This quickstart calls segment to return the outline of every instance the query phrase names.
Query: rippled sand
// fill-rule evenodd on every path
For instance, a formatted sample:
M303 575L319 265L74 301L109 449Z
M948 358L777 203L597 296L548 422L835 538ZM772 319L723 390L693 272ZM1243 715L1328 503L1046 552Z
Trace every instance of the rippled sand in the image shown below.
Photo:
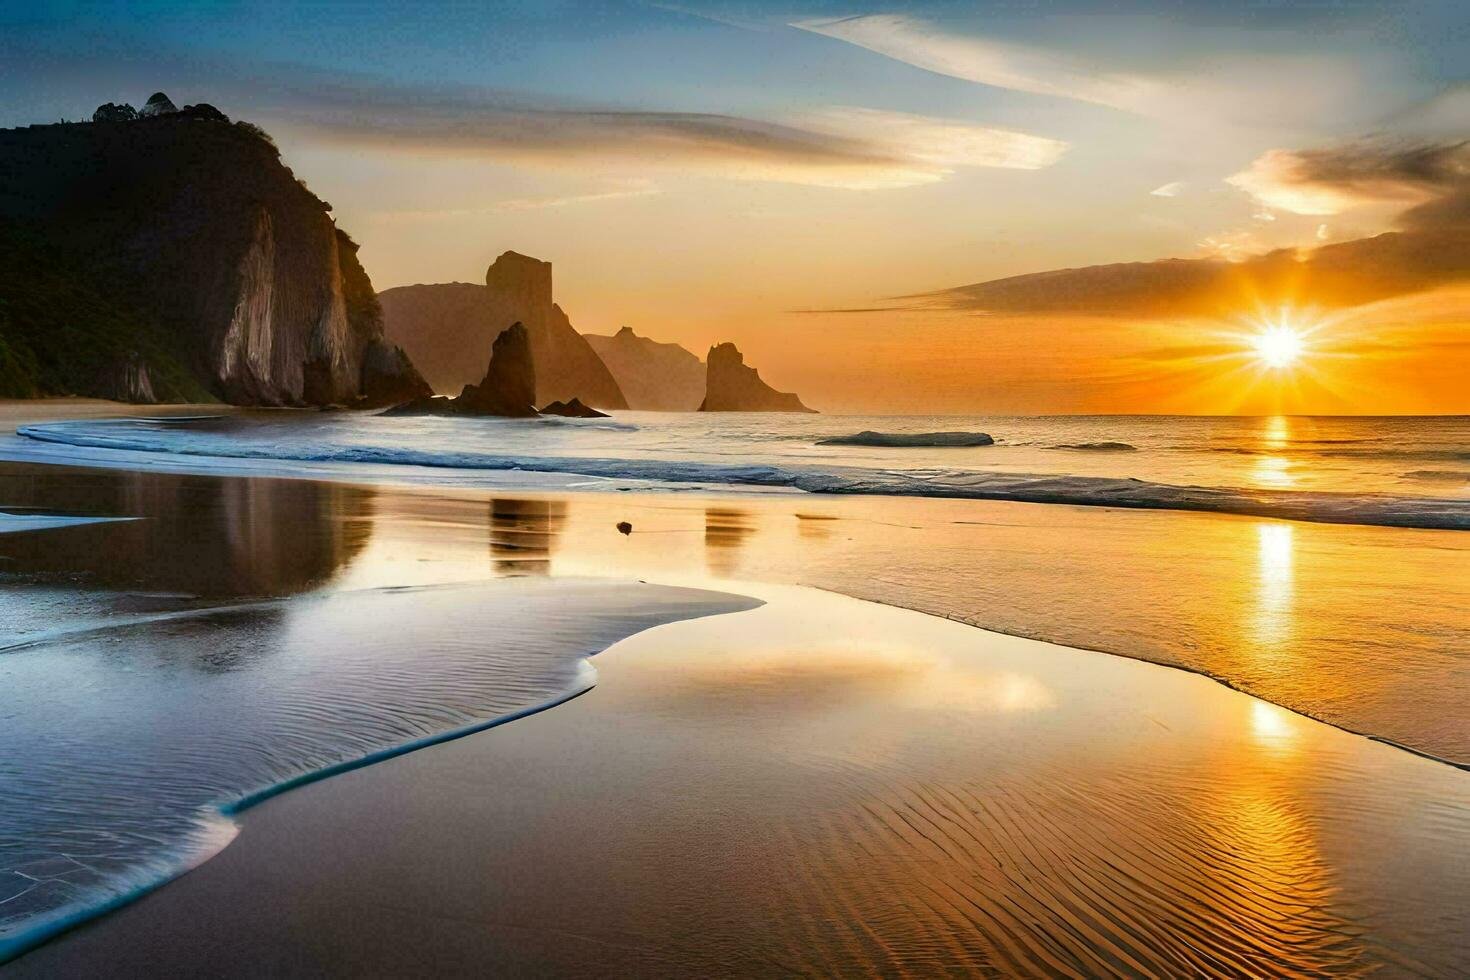
M646 631L596 657L600 685L581 699L483 735L405 756L279 797L247 815L242 837L214 861L164 891L17 963L22 977L107 961L115 972L307 972L315 968L407 975L488 972L915 975L976 971L1008 975L1458 975L1470 967L1462 910L1470 901L1470 782L1461 772L1313 722L1183 672L1041 644L808 590L746 586L769 604L754 611Z

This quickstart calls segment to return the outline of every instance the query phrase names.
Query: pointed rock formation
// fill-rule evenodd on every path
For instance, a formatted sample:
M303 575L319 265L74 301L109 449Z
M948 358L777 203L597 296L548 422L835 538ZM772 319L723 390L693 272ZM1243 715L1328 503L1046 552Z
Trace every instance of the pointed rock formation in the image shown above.
M450 398L429 396L420 398L389 410L386 415L432 415L530 417L538 415L533 403L536 385L534 359L529 332L523 323L517 322L494 338L491 358L484 376L478 384L466 385L458 397Z
M699 409L705 412L728 411L751 412L792 412L815 413L805 406L796 394L779 392L769 386L760 378L757 370L744 364L743 355L733 343L722 343L711 348L707 357L707 374L706 395Z
M404 349L437 392L452 392L476 380L474 367L465 363L463 350L479 348L517 320L527 327L537 368L536 404L576 398L603 409L625 409L629 405L609 370L552 299L552 264L514 252L505 252L487 269L485 286L462 283L407 286L386 290L379 296L384 311L388 339Z
M656 411L696 411L705 396L706 370L698 357L678 344L657 342L637 335L630 327L625 326L615 335L586 335L586 340L607 366L626 398L630 409Z

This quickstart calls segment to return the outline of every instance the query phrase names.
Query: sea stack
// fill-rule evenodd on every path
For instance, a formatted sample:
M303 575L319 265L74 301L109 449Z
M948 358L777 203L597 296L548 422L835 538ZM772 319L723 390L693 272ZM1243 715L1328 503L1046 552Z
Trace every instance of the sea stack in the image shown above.
M707 378L705 399L698 410L706 412L786 412L815 413L804 405L796 394L776 391L761 379L757 370L744 364L743 355L734 344L726 342L712 347L707 357Z
M615 410L629 406L611 372L553 299L552 263L507 250L488 267L484 284L452 283L407 286L386 290L380 294L388 339L404 348L436 392L449 394L478 381L478 366L466 361L463 351L481 349L512 323L521 322L527 328L537 370L536 405L576 398L594 407Z
M494 338L490 361L483 377L478 384L466 385L456 398L428 396L419 398L389 410L386 415L446 415L463 416L534 417L539 414L534 405L536 382L534 359L528 330L524 324L517 322Z

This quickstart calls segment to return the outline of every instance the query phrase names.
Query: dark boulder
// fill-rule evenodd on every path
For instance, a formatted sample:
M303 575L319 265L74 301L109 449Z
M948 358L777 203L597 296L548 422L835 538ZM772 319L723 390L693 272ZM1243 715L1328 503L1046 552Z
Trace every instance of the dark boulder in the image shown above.
M611 416L583 404L579 399L575 397L566 402L558 401L550 403L540 410L540 414L579 418L607 418Z

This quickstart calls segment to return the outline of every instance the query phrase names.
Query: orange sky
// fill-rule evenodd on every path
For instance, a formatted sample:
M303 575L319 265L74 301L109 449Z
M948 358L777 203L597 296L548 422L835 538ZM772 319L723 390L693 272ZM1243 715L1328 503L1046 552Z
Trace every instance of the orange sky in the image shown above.
M1251 412L1470 413L1470 306L1456 286L1470 281L1470 86L1458 68L1470 62L1462 5L1451 2L1222 4L1196 0L1167 5L1025 4L848 0L837 18L824 0L682 0L679 4L578 0L476 5L354 5L351 17L328 5L164 3L118 13L108 5L62 5L0 13L8 85L0 125L72 117L164 87L179 103L207 101L271 131L293 170L332 206L378 289L419 282L480 281L494 256L511 249L554 262L557 298L582 332L610 333L623 325L702 354L715 342L734 340L769 381L826 412ZM1311 337L1299 366L1267 371L1249 357L1250 335L1282 306ZM1260 290L1237 290L1206 260L1235 263ZM1284 295L1281 281L1301 259L1305 285ZM1016 283L995 281L1056 270L1083 270ZM1176 257L1196 264L1135 266Z

